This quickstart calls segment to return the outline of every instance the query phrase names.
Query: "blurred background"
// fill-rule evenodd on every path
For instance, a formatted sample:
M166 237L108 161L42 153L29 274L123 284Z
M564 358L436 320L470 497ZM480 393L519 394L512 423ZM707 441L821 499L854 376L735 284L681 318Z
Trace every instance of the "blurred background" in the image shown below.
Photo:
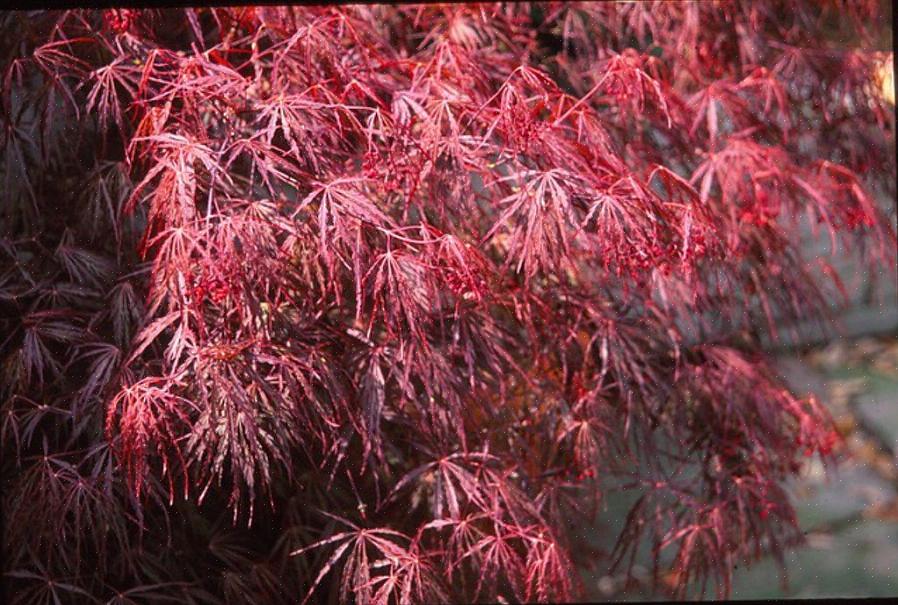
M787 583L777 562L769 557L749 567L735 569L732 599L851 597L898 597L898 289L894 280L895 267L883 267L879 274L864 273L853 259L830 249L828 242L812 237L809 227L803 234L806 259L823 256L829 259L846 285L851 304L835 313L832 329L827 333L809 325L776 343L770 342L767 351L775 367L795 395L814 395L828 407L844 440L838 453L839 465L827 473L816 458L807 460L801 478L788 487L807 543L786 552ZM642 552L634 568L635 580L627 584L624 573L612 573L607 569L582 569L588 601L635 601L665 598L652 590L649 553ZM596 551L607 553L613 549L620 523L635 498L627 494L608 493L595 526L582 535ZM890 53L874 85L894 108L895 98L892 18L876 25L878 36L861 47L860 41L834 41L841 45ZM896 201L880 195L880 202L895 220ZM884 178L896 179L893 155L892 174ZM891 16L891 3L885 2L887 14Z

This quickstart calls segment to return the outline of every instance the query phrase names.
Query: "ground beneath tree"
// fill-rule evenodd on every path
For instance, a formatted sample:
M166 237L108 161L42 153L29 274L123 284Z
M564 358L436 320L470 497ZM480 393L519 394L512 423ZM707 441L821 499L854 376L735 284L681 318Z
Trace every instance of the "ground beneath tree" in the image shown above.
M790 486L801 527L806 531L807 545L787 553L788 586L782 585L777 564L770 557L735 573L732 599L747 599L833 597L882 597L898 595L898 398L898 337L879 337L837 341L800 354L781 355L776 362L779 370L796 394L814 394L828 406L845 440L838 469L828 477L816 458L807 464L801 479ZM626 588L622 574L610 574L601 569L582 571L589 601L658 599L651 592L647 558L643 552L643 562L633 570L639 581ZM613 495L608 497L596 535L589 540L597 549L608 550L614 543L611 520L623 518L631 498Z

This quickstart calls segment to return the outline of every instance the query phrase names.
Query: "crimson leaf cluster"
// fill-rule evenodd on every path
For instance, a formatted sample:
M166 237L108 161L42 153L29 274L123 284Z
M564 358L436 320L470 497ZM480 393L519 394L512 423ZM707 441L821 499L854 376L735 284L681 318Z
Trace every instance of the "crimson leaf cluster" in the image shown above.
M782 550L802 538L784 486L806 455L831 460L838 438L820 403L791 395L758 350L762 340L807 318L822 320L845 293L834 269L799 245L803 228L874 272L894 278L895 227L876 199L894 196L894 115L876 83L887 55L868 50L880 2L729 1L723 2L556 3L0 12L0 434L3 450L3 567L12 602L389 603L570 600L579 594L577 528L607 491L627 488L638 495L609 560L626 568L642 546L654 555L656 580L677 595L729 592L734 565ZM831 41L851 38L863 43L849 48Z

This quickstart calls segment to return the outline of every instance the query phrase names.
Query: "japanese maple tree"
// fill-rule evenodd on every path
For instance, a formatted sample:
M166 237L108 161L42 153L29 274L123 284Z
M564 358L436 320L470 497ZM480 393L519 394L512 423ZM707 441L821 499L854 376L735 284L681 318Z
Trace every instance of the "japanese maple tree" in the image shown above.
M760 347L808 318L825 323L848 293L826 258L808 255L801 233L828 241L832 255L852 255L873 274L895 280L896 230L888 200L895 197L894 113L876 83L892 54L873 51L870 25L883 15L879 1L543 3L0 12L0 430L3 452L3 568L10 603L392 603L571 600L580 594L581 528L606 492L625 489L638 495L613 552L594 554L626 570L641 548L653 556L658 584L679 596L729 593L734 566L799 543L802 535L784 486L809 455L831 462L839 439L819 402L789 393Z

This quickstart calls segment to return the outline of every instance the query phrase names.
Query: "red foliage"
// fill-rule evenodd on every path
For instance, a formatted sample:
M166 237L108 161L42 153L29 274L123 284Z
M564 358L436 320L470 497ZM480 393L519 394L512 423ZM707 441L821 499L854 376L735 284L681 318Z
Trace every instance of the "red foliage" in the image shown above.
M630 563L646 538L656 562L655 578L677 595L729 592L734 566L795 543L802 538L784 484L808 454L832 461L839 441L821 404L790 395L758 352L763 339L810 317L824 320L842 285L831 271L816 271L800 244L803 225L876 272L894 276L895 218L875 200L894 196L894 115L873 84L884 54L827 43L851 36L868 43L879 2L702 2L85 10L0 13L0 68L3 80L0 150L0 356L5 524L3 564L13 602L86 601L296 602L297 598L372 603L568 600L577 596L578 526L602 494L620 488L639 492L609 562Z

